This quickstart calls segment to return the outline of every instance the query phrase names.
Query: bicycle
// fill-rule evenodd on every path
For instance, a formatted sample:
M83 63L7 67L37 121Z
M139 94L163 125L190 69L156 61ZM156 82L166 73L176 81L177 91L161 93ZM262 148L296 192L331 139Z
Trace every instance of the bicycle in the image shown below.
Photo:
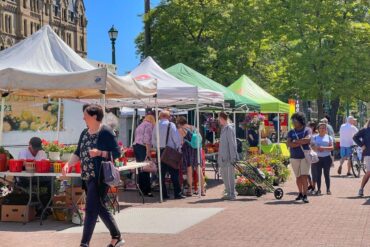
M362 161L362 151L357 145L353 145L352 147L351 145L352 150L352 154L350 156L352 170L354 177L358 178L359 176L360 178L361 169L366 175L366 167L364 163Z

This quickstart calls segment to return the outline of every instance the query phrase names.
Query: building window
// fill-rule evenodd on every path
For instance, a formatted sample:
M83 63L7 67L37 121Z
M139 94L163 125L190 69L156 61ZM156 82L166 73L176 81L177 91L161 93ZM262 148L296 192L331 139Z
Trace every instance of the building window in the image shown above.
M24 31L24 36L27 36L28 35L27 30L27 20L24 20L24 25L23 23Z
M23 8L25 8L26 10L27 6L27 1L29 0L23 0Z
M55 16L59 16L59 8L56 4L54 7L54 14Z
M72 34L68 33L66 35L67 38L66 39L67 44L70 46L72 45L72 40L71 35Z
M45 9L45 15L48 16L49 15L49 11L48 4L45 3L44 7Z
M12 17L8 15L5 15L5 32L10 33L8 34L12 34Z
M34 31L34 29L33 22L30 22L30 34L32 35Z
M81 51L85 51L84 42L84 38L82 35L80 38L80 43Z

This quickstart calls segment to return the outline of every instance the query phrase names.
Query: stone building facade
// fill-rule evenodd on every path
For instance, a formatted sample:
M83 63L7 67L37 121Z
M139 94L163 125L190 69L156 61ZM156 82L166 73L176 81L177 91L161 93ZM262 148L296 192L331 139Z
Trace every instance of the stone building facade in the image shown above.
M83 0L0 0L0 51L11 46L40 29L44 25L48 24L66 43L80 55L83 57L87 57L87 34L86 30L87 22L85 12L85 8Z

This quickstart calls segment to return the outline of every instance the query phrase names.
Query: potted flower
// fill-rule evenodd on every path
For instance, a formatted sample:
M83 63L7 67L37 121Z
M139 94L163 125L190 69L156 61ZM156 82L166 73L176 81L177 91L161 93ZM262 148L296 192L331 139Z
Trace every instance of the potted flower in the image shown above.
M43 141L43 148L46 153L48 153L49 160L56 161L60 160L60 155L61 151L64 146L64 145L59 144L59 142L58 141L48 142L44 140Z
M255 187L253 183L248 179L242 176L238 176L237 179L235 189L240 196L255 196Z
M65 145L62 149L62 155L61 160L64 161L69 161L70 158L75 151L77 147L76 145Z

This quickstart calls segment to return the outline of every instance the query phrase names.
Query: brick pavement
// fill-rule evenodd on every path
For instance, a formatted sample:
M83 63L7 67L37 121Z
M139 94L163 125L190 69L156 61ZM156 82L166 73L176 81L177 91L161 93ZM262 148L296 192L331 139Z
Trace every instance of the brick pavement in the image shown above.
M225 208L222 212L176 235L156 234L124 234L128 247L176 247L195 246L199 247L222 246L318 246L333 246L337 247L352 246L370 246L370 197L360 198L356 197L360 179L335 176L333 168L332 187L333 195L329 196L310 197L310 204L295 203L295 185L293 179L282 186L286 194L281 201L274 200L272 193L260 198L248 197L239 197L237 201L225 202L219 200L223 187L219 185L207 191L207 197L200 199L196 197L179 201L168 201L162 204L156 203L148 203L144 205L136 203L130 203L135 207L216 207ZM24 232L22 228L11 231L0 231L0 247L20 246L78 246L81 234L65 234L57 233L53 223L51 229L34 227L32 231ZM91 247L105 246L109 239L109 234L94 234ZM370 187L364 191L366 195L370 195ZM0 223L1 229L6 229L4 223ZM134 195L127 195L128 199ZM175 218L173 224L177 223Z

